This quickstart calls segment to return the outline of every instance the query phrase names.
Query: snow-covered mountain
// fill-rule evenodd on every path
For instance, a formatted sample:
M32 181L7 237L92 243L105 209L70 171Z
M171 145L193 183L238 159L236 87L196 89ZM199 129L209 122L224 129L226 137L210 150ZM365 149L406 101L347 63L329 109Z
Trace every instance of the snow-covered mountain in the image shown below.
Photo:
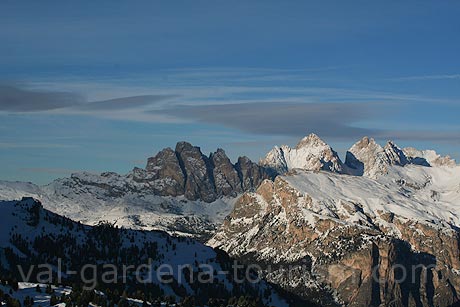
M70 178L58 179L45 186L38 186L31 183L15 182L0 182L0 199L6 200L17 199L27 196L41 200L45 208L83 223L93 225L105 220L129 228L150 230L156 229L193 237L208 237L231 211L237 196L243 192L256 188L263 179L271 178L265 169L252 162L246 157L241 157L233 165L223 150L219 149L208 156L203 155L200 148L185 142L178 142L175 150L167 148L159 152L156 156L149 158L145 169L136 168L125 176L110 172L95 174L84 172L72 174Z
M260 165L273 170L280 174L284 174L292 170L298 169L314 171L323 171L375 178L388 172L388 167L393 165L404 166L410 164L429 166L453 166L457 163L448 156L443 157L432 150L419 150L410 147L401 149L394 142L390 141L383 147L377 143L374 139L368 137L364 137L356 143L347 151L345 163L343 163L337 153L325 142L313 133L303 138L293 149L286 145L276 146L262 159L259 162Z
M342 162L335 151L315 134L310 134L301 140L294 148L284 145L280 147L276 146L267 154L265 158L260 160L260 165L270 168L281 174L283 174L292 169L304 169L316 171L323 170L334 172L342 172L343 166Z
M324 306L452 306L460 301L460 169L451 158L442 157L431 151L421 151L410 148L402 149L390 141L383 148L370 138L363 138L350 149L342 171L330 170L321 152L316 158L318 165L301 162L312 161L310 154L300 158L300 163L286 167L288 172L272 181L264 181L256 192L245 193L237 202L234 210L208 244L226 250L230 255L251 263L255 262L270 268L265 270L266 279L303 297L314 298ZM408 274L405 278L400 278L402 273Z
M365 137L356 143L347 151L345 163L347 167L347 172L354 175L359 175L375 178L388 172L388 167L393 165L402 166L412 164L426 166L456 166L455 161L448 156L442 157L432 150L418 150L414 148L400 148L394 143L390 141L383 147L376 143L372 138Z

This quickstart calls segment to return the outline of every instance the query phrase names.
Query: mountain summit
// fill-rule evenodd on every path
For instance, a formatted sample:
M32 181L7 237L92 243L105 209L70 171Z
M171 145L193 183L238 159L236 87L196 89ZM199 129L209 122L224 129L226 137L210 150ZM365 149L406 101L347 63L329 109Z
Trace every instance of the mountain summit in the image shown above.
M303 138L293 149L286 145L279 147L275 146L266 156L265 158L260 161L260 165L270 168L282 174L292 169L301 169L315 171L324 170L339 173L343 171L343 164L335 151L331 147L315 134L313 133Z
M387 173L389 166L405 166L410 164L424 166L428 167L433 166L456 166L455 161L448 156L442 157L432 150L418 150L414 148L400 148L392 141L388 141L384 147L376 143L373 138L364 137L356 143L347 151L345 163L346 169L349 174L374 178Z
M285 174L291 170L296 169L311 171L328 171L334 173L339 173L374 178L387 173L389 166L405 166L411 164L429 167L432 166L456 166L455 161L448 156L443 157L432 150L418 150L414 148L401 148L392 141L388 141L384 147L380 145L372 138L364 137L353 145L346 153L345 163L343 163L337 153L325 142L315 134L313 133L303 138L294 148L284 145L280 147L276 146L258 163L264 167L270 169L277 174Z

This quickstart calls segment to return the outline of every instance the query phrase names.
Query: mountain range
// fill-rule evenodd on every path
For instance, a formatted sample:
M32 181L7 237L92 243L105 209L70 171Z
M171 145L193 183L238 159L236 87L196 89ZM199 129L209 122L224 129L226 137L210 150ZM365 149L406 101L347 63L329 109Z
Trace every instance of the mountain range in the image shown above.
M116 225L135 229L158 230L205 239L209 237L231 211L238 195L258 187L263 180L275 178L267 170L245 157L240 157L234 165L221 148L206 157L200 149L186 142L178 142L175 149L165 148L153 157L149 158L144 169L135 168L126 175L109 172L98 174L84 172L71 174L70 178L58 179L45 186L38 186L32 183L0 181L0 199L8 200L19 199L24 196L33 197L40 200L45 208L86 224L94 225L101 221L108 221Z
M176 236L194 237L248 265L256 263L262 268L260 273L266 281L307 301L313 301L324 306L452 306L460 301L460 212L460 167L449 156L440 156L434 151L398 147L392 140L381 146L373 138L363 137L348 150L344 162L330 146L313 133L304 138L294 147L276 146L257 164L242 156L234 165L221 149L205 157L200 149L184 142L179 142L174 150L167 148L148 160L145 170L137 168L125 175L79 173L41 187L29 183L0 182L0 199L11 199L29 196L40 199L46 209L93 226L103 220L128 228L165 231Z

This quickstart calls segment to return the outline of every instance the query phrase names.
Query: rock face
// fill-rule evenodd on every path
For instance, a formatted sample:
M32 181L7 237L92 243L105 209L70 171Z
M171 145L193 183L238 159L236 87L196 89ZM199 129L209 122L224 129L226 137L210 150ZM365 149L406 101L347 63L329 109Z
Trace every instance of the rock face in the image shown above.
M232 256L251 264L257 264L262 267L262 275L269 281L304 298L314 299L323 306L451 306L460 302L460 216L457 209L460 198L460 167L427 167L416 165L396 166L398 161L403 165L404 158L400 157L400 151L390 145L386 148L391 152L392 161L386 170L386 174L375 179L364 176L353 176L326 172L294 171L284 176L278 176L274 182L265 180L255 192L245 193L237 202L233 211L216 234L207 244L225 250ZM383 152L369 140L364 140L362 148L374 147L379 152Z
M219 149L208 157L203 155L199 147L192 146L190 143L184 142L177 143L175 151L169 148L164 149L153 158L149 158L146 169L142 171L138 169L133 172L133 180L145 183L160 195L169 196L174 196L183 195L190 200L202 200L206 202L212 202L222 196L229 196L233 197L242 192L257 188L260 183L265 179L272 178L267 169L252 162L246 157L240 157L235 165L233 165L223 149Z
M176 153L180 161L185 178L184 194L186 198L192 200L201 199L207 202L213 202L217 197L216 189L213 182L214 180L209 159L203 155L198 147L195 147L188 143L184 142L181 142L176 145Z
M155 191L158 195L167 196L165 195L176 196L183 194L183 191L185 183L185 177L181 169L178 158L173 150L169 148L166 148L161 151L154 157L148 159L146 168L146 172L142 172L142 170L133 171L133 177L136 179L140 179L145 182L156 181L156 185L153 185Z
M315 134L310 134L298 143L294 149L286 145L280 147L276 147L269 152L264 159L261 160L259 164L266 167L270 168L278 173L283 174L292 169L300 169L316 171L324 170L334 172L342 172L343 166L342 162L335 151Z
M217 195L233 196L233 197L240 193L244 190L248 190L257 186L261 183L261 178L256 178L252 185L245 185L240 178L239 174L241 174L241 178L245 179L250 179L251 176L247 175L249 174L244 175L241 171L237 171L238 168L237 165L233 165L230 160L226 155L224 150L219 148L216 152L210 155L212 174L214 181Z

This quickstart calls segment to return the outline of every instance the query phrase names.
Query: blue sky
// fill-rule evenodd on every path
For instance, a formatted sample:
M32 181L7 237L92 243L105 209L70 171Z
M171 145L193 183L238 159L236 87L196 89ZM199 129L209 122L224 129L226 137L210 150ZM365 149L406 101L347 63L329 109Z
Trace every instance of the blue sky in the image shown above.
M232 159L243 154L257 160L275 144L295 144L299 138L311 132L318 133L341 154L363 135L373 136L381 142L393 138L399 145L433 149L460 159L460 38L460 3L456 1L429 2L425 1L329 1L325 2L293 1L105 1L1 1L0 9L0 179L33 181L42 184L79 170L128 172L133 166L144 166L146 158L166 146L173 147L178 140L186 140L202 147L205 154L222 146Z

